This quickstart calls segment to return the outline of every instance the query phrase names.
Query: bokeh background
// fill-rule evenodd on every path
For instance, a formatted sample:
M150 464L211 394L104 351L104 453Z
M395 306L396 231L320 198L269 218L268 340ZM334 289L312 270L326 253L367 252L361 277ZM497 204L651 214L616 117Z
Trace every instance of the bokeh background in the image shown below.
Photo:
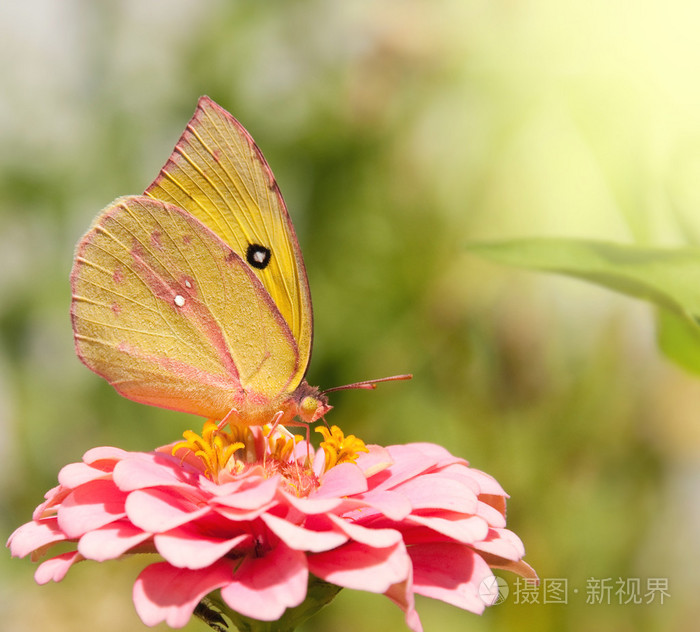
M201 94L208 94L240 119L260 145L277 176L302 244L315 305L316 331L309 381L326 387L401 372L414 372L413 382L386 385L374 392L336 392L329 421L377 444L436 441L496 477L510 494L509 526L524 539L528 560L543 578L566 578L569 604L517 604L512 596L480 617L424 598L417 603L426 630L643 630L693 630L697 627L700 549L700 381L669 364L655 348L652 308L584 283L498 267L468 254L469 241L529 236L575 236L654 245L695 244L700 231L700 5L690 0L651 1L467 0L124 1L26 0L0 3L0 433L0 529L3 538L25 521L64 465L98 444L145 450L171 441L200 420L128 402L78 362L71 346L69 274L74 246L101 208L119 195L141 192L162 166ZM12 631L142 630L131 601L131 587L143 561L80 564L59 584L35 586L32 563L0 555L0 622ZM304 631L404 630L402 614L382 596L343 591L333 604L304 626ZM669 598L646 605L586 604L588 579L668 579ZM206 629L195 620L186 629Z

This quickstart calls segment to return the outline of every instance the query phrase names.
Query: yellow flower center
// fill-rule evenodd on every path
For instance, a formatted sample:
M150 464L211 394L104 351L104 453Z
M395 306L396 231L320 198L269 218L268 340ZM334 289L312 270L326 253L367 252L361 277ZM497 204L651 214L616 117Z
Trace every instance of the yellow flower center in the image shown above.
M306 496L320 484L312 468L307 449L297 449L297 444L303 441L304 437L300 435L292 435L285 427L277 426L272 433L269 425L262 426L262 433L254 431L248 427L233 425L227 430L220 428L214 420L207 420L200 435L189 429L183 433L184 440L172 446L172 454L184 459L188 454L197 457L202 464L204 475L212 481L222 483L254 467L259 467L266 478L279 474L287 488L299 497ZM352 435L345 436L336 425L330 428L320 427L316 429L324 438L320 445L325 454L325 473L339 463L356 461L359 452L368 451L363 441Z

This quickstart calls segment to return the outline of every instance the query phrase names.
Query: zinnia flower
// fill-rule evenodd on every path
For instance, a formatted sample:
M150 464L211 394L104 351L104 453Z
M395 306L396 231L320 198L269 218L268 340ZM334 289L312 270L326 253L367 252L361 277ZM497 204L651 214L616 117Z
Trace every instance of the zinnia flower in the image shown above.
M13 555L40 558L57 542L75 543L75 549L43 561L35 573L36 582L60 581L74 563L84 560L104 561L135 553L158 553L163 560L147 565L134 584L133 599L138 614L147 626L165 621L172 627L184 626L196 610L218 618L212 603L231 616L263 621L306 617L343 587L383 593L404 610L408 627L417 632L423 629L413 603L415 593L436 598L478 614L490 601L479 594L479 586L492 575L491 568L508 569L528 578L536 575L522 559L525 551L519 538L505 527L505 493L494 479L434 444L422 443L384 447L366 445L352 435L345 437L337 427L317 429L325 436L318 451L280 426L268 436L269 427L234 428L227 433L208 421L201 436L186 431L185 441L144 454L104 446L87 451L81 462L65 466L58 475L59 485L48 492L30 522L18 528L7 541Z

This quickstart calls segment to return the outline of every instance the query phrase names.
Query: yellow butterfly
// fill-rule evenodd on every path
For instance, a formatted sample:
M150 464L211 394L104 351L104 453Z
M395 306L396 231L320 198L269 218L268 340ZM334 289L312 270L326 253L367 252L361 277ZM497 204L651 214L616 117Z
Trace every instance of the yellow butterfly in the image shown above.
M71 314L77 354L84 364L110 382L120 394L135 401L245 425L312 423L331 409L325 393L304 381L312 347L312 303L302 256L288 212L270 168L249 134L228 112L204 96L161 172L143 195L120 197L102 211L77 247L71 278L73 296ZM411 377L397 376L343 386L372 389L377 382Z

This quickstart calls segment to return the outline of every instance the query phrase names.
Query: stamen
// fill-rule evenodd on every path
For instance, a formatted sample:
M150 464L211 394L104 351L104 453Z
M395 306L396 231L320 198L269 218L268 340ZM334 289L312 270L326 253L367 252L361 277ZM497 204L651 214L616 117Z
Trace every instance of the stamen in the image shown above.
M268 434L271 429L267 426L263 427L263 431L266 435L269 453L271 458L284 462L289 461L297 444L304 438L300 435L293 435L278 425L271 434Z
M346 462L354 462L358 457L360 452L367 452L369 451L364 442L360 439L353 435L349 435L345 436L339 427L333 426L329 429L323 426L320 426L314 429L323 435L324 441L321 442L320 447L324 450L326 457L325 471L327 471L336 465Z
M176 455L179 450L188 450L201 460L204 466L206 476L212 480L216 480L220 471L229 468L229 463L234 459L236 451L245 448L245 443L239 440L236 431L227 432L218 428L217 424L209 419L204 425L201 436L189 429L182 434L185 440L176 444L172 449L172 454Z

